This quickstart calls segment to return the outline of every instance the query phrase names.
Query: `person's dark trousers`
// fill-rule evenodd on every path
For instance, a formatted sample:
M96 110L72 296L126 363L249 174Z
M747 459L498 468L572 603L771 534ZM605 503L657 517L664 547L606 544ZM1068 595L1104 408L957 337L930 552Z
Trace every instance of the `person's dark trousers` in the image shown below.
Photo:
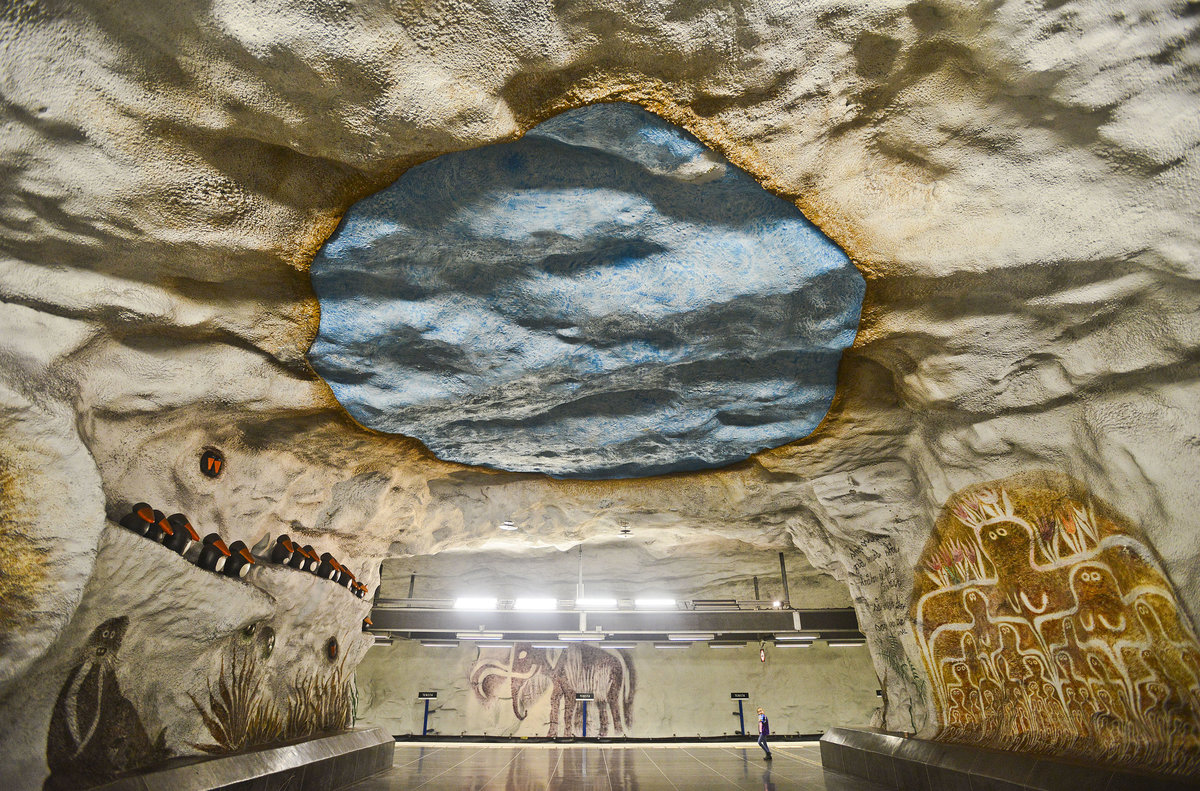
M767 733L760 733L757 743L764 751L767 758L773 757L767 743Z

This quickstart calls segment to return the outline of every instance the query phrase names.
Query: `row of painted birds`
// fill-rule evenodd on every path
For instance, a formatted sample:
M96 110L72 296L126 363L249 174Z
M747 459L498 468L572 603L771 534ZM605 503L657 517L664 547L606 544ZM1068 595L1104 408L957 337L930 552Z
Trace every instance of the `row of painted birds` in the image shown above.
M269 562L312 573L346 587L359 598L366 598L367 586L361 582L329 552L319 554L311 545L299 546L286 535L279 536L272 547L268 533L251 550L240 540L227 546L218 533L210 533L202 539L184 514L178 513L167 516L143 501L133 505L130 512L119 521L123 527L164 545L200 568L234 578L244 578L255 564Z

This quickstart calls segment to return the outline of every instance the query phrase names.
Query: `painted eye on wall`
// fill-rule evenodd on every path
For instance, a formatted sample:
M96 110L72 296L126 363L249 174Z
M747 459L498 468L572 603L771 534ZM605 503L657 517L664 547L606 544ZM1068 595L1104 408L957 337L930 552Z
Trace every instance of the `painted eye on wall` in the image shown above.
M335 637L331 637L326 643L325 650L326 655L330 662L336 661L339 651L339 647L337 639Z
M527 657L527 652L525 651L521 651L518 657L519 659L523 659Z
M1004 528L998 528L996 532L998 535L1002 537L1007 536L1007 530Z

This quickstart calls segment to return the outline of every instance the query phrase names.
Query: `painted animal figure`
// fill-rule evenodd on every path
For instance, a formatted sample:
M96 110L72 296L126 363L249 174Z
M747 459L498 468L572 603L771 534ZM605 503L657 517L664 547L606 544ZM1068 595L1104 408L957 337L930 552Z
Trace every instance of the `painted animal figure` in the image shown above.
M45 791L72 791L105 782L123 773L164 759L169 753L164 744L165 728L152 743L133 704L122 694L116 676L117 654L128 625L128 617L122 616L104 622L92 632L76 666L69 673L52 712L47 741L47 763L51 773L43 785Z
M471 684L481 699L488 700L498 697L498 680L510 680L513 711L518 720L525 720L531 705L549 689L551 693L548 737L557 738L561 722L564 737L574 737L577 705L575 693L592 693L599 721L598 736L608 736L610 715L616 734L625 734L632 723L632 703L636 687L633 665L626 656L585 644L575 644L564 649L554 658L547 649L534 649L530 643L517 643L512 650L512 661L506 666L491 660L482 660L473 670Z

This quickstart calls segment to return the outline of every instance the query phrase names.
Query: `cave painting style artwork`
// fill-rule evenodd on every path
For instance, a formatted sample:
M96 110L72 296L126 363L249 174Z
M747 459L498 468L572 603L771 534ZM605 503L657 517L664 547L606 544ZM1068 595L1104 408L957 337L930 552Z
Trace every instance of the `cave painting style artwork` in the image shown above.
M911 612L942 726L939 738L1001 748L1097 760L1160 772L1194 775L1200 772L1200 643L1142 532L1105 502L1090 496L1081 484L1063 475L1040 471L973 486L959 492L946 503L917 569Z
M72 791L101 784L124 774L161 761L170 754L165 745L165 728L151 740L133 703L122 694L116 675L118 653L130 620L123 616L105 621L93 630L77 663L69 673L52 711L47 741L46 758L50 774L43 784L44 791Z
M823 419L833 399L841 353L855 339L866 282L845 253L795 208L683 130L630 103L607 103L573 109L539 124L517 141L443 155L408 170L394 184L355 203L312 262L311 277L322 315L308 358L352 417L371 429L417 437L442 459L562 477L622 478L721 466L809 435Z
M624 653L581 643L558 649L535 648L529 643L516 643L512 649L481 649L480 656L471 669L470 684L477 698L487 706L507 697L511 699L513 714L518 721L524 721L532 705L549 692L550 698L550 718L547 736L554 739L560 735L571 738L582 722L582 707L577 704L575 693L590 693L594 695L593 711L600 724L594 735L601 737L609 735L610 717L615 735L628 735L632 722L632 706L636 688L636 679L632 660Z
M231 645L222 660L215 685L210 683L205 701L191 695L192 702L212 741L190 745L210 754L230 753L319 734L346 730L352 723L352 684L346 679L344 664L339 664L325 673L300 673L287 687L286 702L280 705L271 677L262 662L270 656L274 646L274 629L265 627L257 630L258 637L245 646Z

